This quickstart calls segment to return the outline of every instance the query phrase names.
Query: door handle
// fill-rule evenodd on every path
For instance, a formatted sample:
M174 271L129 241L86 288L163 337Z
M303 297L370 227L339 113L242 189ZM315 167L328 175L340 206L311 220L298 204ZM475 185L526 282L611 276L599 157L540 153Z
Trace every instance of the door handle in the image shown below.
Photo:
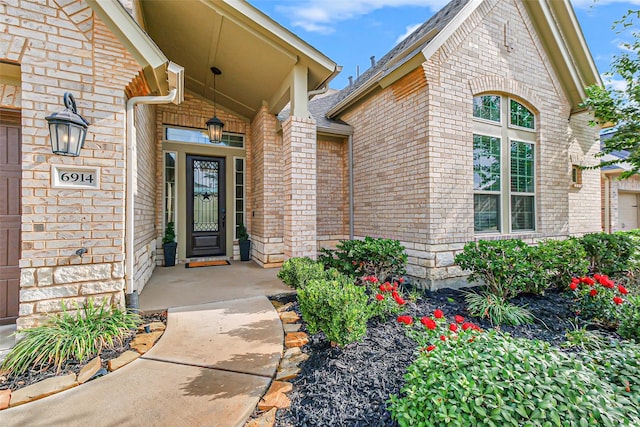
M225 228L226 226L226 209L224 208L222 208L222 228Z

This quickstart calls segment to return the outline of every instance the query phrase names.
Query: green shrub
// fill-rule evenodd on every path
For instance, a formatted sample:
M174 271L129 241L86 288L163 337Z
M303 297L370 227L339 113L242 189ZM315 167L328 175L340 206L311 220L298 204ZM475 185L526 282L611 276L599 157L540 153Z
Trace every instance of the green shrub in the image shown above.
M322 249L318 260L328 267L334 267L344 275L360 278L366 276L374 276L381 282L404 274L408 256L404 252L404 248L399 241L389 239L365 237L365 240L341 240L334 250Z
M287 285L296 289L303 287L309 280L322 279L326 276L323 265L307 257L295 257L285 260L277 276L279 278Z
M59 370L64 362L71 359L82 361L98 354L105 348L113 348L115 344L122 344L124 340L140 322L139 316L113 307L109 309L106 305L97 306L93 300L88 300L82 307L69 313L63 305L63 312L53 316L41 326L21 330L20 334L24 336L8 354L2 364L2 369L16 375L20 375L30 369L45 369L52 364Z
M489 292L506 301L524 291L527 287L530 273L533 268L530 262L528 262L529 246L521 240L515 239L507 239L505 240L469 242L464 247L463 251L455 256L455 261L461 268L471 271L468 281L482 280L488 287Z
M354 285L350 278L343 276L335 280L311 280L303 287L298 290L298 298L300 311L310 333L314 334L323 331L328 340L342 346L362 339L366 333L366 326L369 315L368 298L365 287Z
M638 295L628 296L626 303L622 305L622 311L620 318L619 326L617 331L620 336L627 339L634 339L640 343L640 296Z
M550 280L552 285L562 290L567 290L570 282L573 277L580 277L588 274L589 262L586 251L577 238L569 238L564 240L546 240L539 243L533 251L533 255L536 261L546 273L547 280Z
M478 293L470 292L465 295L465 300L468 306L467 309L472 316L483 318L488 318L495 325L520 325L533 323L533 317L527 309L513 304L500 297L487 292Z
M600 374L588 365L544 343L523 339L517 339L492 331L476 336L471 340L459 340L454 346L439 346L431 351L420 354L408 369L400 396L391 396L389 410L400 426L442 426L561 425L565 426L640 425L638 401L631 401L632 394L626 393L617 385L624 380L614 377L616 370L612 368L602 368L606 375ZM637 379L637 352L631 376L635 386ZM623 361L617 365L628 367Z
M588 367L595 371L598 377L610 384L613 388L613 394L629 401L629 410L635 409L635 413L636 417L640 416L640 345L627 342L622 342L605 349L593 352L588 352L581 355ZM633 423L633 418L628 421L632 425L640 425L637 420ZM626 421L621 419L620 422Z
M609 276L614 276L628 271L630 267L630 261L635 249L630 234L622 232L623 233L593 233L584 235L580 240L581 244L586 250L592 272L605 274Z
M588 277L576 278L572 279L570 286L574 293L577 312L581 317L592 319L606 327L616 327L620 319L626 296L629 291L623 286L617 284L606 275L595 274L592 278Z

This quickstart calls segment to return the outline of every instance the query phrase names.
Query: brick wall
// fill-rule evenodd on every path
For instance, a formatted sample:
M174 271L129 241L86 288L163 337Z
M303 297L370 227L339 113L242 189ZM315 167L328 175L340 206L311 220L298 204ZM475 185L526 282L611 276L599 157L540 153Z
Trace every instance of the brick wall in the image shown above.
M317 148L317 235L318 247L334 247L342 239L348 239L349 235L348 174L348 144L346 139L322 135L318 135Z
M47 312L59 311L63 299L70 306L89 297L117 304L123 303L124 177L125 87L139 71L139 66L103 24L93 14L90 8L82 1L57 1L36 2L17 0L0 4L3 19L0 35L0 59L21 64L20 106L22 119L23 172L22 177L22 226L20 314L19 328L33 325ZM55 156L51 152L45 116L63 109L63 93L72 92L76 99L79 113L91 122L85 146L78 158ZM52 165L96 166L102 172L99 190L53 189L50 184ZM75 250L85 246L89 252L81 257L75 255Z
M537 229L533 233L487 236L481 238L517 237L529 242L548 237L562 237L586 231L598 226L599 213L591 208L585 215L571 221L568 188L569 146L578 147L586 159L594 153L594 129L586 129L583 116L572 118L570 128L568 122L571 107L521 0L486 0L423 66L412 74L413 83L403 79L365 100L341 118L354 127L354 152L355 236L362 237L368 235L398 239L406 246L409 257L409 273L421 284L432 288L465 284L464 274L452 261L465 242L479 238L473 232L473 185L472 102L474 95L490 92L510 95L531 106L536 113L536 189ZM590 174L582 202L599 208L599 190ZM513 50L504 47L504 24L509 21Z

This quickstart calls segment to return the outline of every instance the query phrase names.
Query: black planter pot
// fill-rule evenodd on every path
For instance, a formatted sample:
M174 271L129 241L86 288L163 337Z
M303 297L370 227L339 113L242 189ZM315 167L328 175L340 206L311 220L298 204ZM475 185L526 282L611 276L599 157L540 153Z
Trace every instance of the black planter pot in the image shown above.
M164 257L164 266L167 267L174 266L175 264L176 254L177 242L173 242L169 243L163 243Z
M240 256L240 260L243 261L249 261L250 259L250 253L251 243L250 239L245 241L239 241Z

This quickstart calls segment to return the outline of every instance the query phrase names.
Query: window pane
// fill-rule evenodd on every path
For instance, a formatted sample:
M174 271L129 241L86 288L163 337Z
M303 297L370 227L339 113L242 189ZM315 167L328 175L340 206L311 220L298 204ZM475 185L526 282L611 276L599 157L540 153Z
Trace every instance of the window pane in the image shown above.
M474 135L474 190L495 191L500 191L500 138L478 135Z
M534 222L535 224L534 211L534 196L521 196L511 195L512 225L512 230L516 231L523 230L535 230Z
M533 113L521 104L513 100L510 100L510 123L513 125L526 128L533 129L535 125L534 121L534 117Z
M202 129L193 129L183 128L167 127L165 131L165 139L169 141L187 142L192 143L207 144L211 144L206 130ZM238 134L223 133L222 138L222 143L214 145L219 145L240 148L244 148L244 135Z
M475 232L500 231L500 218L499 214L500 210L499 195L474 194L474 228Z
M533 144L516 141L512 141L511 146L511 191L521 193L534 193L534 151Z
M487 95L483 96L474 97L473 102L473 116L480 118L497 122L500 122L500 101L501 97L497 95Z

